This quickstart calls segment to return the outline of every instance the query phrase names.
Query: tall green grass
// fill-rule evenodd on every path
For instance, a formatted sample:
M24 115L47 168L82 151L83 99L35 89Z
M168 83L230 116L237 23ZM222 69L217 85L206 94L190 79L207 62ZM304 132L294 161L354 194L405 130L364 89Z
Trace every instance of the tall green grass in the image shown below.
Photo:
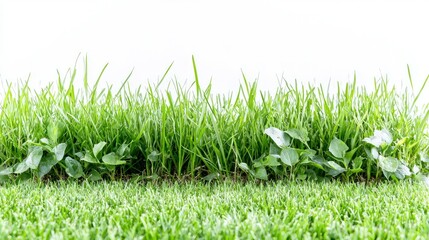
M427 165L420 161L419 152L428 152L429 147L428 132L429 105L416 105L428 78L416 94L409 90L398 90L384 78L374 80L374 90L358 85L356 78L342 87L338 84L337 92L331 95L323 86L304 85L297 81L291 82L282 79L275 92L259 92L256 82L249 82L243 73L243 81L236 93L228 95L215 95L211 93L211 84L205 87L200 84L196 65L193 59L195 79L192 85L183 85L177 80L166 83L170 65L160 81L145 88L133 88L128 83L129 75L117 92L110 86L104 88L99 86L105 67L93 85L88 84L88 64L84 60L83 80L76 79L78 70L75 66L64 78L58 73L58 79L40 91L33 91L29 86L29 80L16 84L8 83L1 102L0 119L0 164L3 168L16 165L27 157L31 144L47 137L49 125L61 126L64 130L57 141L67 143L66 155L78 159L76 153L89 151L99 142L106 142L104 153L117 151L123 143L128 144L131 158L126 160L126 164L110 170L115 172L110 175L123 176L133 173L141 174L146 177L169 176L181 178L198 178L213 173L228 177L243 176L237 165L242 162L249 163L268 154L271 140L262 132L269 127L283 129L298 128L308 130L309 146L322 156L326 156L330 141L335 138L341 139L352 149L356 149L356 156L366 157L362 140L372 135L375 129L388 128L397 140L394 154L407 162L409 166L417 165L424 170ZM82 162L86 176L97 166ZM57 177L65 175L57 165L51 175ZM84 86L81 90L74 86L77 81L83 81ZM166 84L168 88L162 91L160 86Z

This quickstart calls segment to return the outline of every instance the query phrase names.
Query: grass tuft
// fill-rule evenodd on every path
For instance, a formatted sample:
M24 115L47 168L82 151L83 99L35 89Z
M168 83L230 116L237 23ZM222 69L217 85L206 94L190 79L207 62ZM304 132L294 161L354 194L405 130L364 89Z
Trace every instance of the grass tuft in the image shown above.
M63 78L59 73L56 84L52 83L40 91L32 91L28 86L29 80L16 84L8 83L3 95L0 112L0 164L3 168L16 166L28 156L34 144L49 136L49 125L58 126L60 133L56 143L67 143L65 155L77 160L83 167L83 175L88 176L95 171L103 176L120 177L136 172L146 177L171 176L181 178L199 178L214 173L229 177L239 177L243 174L238 167L239 163L252 164L256 159L266 156L270 148L270 139L263 133L266 128L273 127L281 129L305 129L308 133L308 146L297 143L302 148L309 147L322 157L329 158L329 144L335 138L342 140L358 156L365 158L363 139L370 136L378 129L388 129L397 140L393 156L404 161L411 167L416 165L426 172L426 163L421 161L419 153L429 151L428 129L429 105L416 105L428 80L426 80L416 96L412 90L399 91L384 78L374 81L374 89L370 90L358 85L356 80L338 88L335 94L329 94L322 86L304 85L297 81L289 82L283 79L275 92L259 92L256 83L249 82L243 73L243 81L236 94L224 95L211 94L211 83L205 88L200 85L195 60L192 58L195 80L191 86L183 85L178 80L169 82L167 90L161 92L160 85L166 80L171 64L158 83L151 84L145 89L131 87L128 82L130 74L116 93L111 87L100 88L99 83L107 64L102 70L93 86L89 86L87 76L88 68L86 58L84 62L84 89L75 89L76 66ZM100 157L110 153L109 163L119 164L115 167L94 164L83 161L79 154L93 151L94 145L105 141ZM54 166L50 176L62 177L66 174L61 166ZM122 146L128 146L129 157L117 153ZM368 174L356 174L355 179L371 177L371 170ZM124 165L118 165L124 160Z

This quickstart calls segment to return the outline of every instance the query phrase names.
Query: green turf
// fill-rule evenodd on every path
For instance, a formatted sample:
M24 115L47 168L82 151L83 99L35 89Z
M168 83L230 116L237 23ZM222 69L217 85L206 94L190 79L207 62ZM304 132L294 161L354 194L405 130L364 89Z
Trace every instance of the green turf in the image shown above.
M429 188L418 182L404 181L396 184L386 183L368 186L363 184L341 183L290 183L280 182L263 185L252 183L243 184L226 182L205 185L200 183L172 184L147 184L116 182L81 183L64 181L55 183L39 184L29 182L0 186L0 239L238 239L377 239L426 239L429 234Z

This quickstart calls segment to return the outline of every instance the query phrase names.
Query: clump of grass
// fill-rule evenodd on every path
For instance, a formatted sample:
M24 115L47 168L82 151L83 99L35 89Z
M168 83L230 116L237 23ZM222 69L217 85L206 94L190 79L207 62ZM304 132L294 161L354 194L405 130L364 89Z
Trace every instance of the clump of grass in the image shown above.
M429 109L427 104L419 107L415 104L423 89L424 84L416 96L407 91L398 92L386 79L375 80L373 91L358 86L356 78L342 88L338 85L337 94L328 94L325 88L283 80L274 93L259 92L256 82L250 83L243 74L243 82L235 95L211 95L211 84L204 88L200 84L194 60L195 81L190 86L182 85L177 81L170 82L168 89L162 92L159 87L164 82L171 67L169 67L160 81L145 88L131 88L126 79L118 91L113 91L111 87L101 88L99 84L104 68L93 86L88 85L86 59L84 69L84 89L78 89L74 86L77 70L76 66L65 78L58 75L58 81L37 92L31 90L28 86L28 80L18 85L9 84L4 93L0 115L0 163L3 167L2 174L16 172L17 164L27 161L36 144L40 146L49 133L49 128L54 126L58 134L56 142L68 145L63 155L76 161L70 164L52 162L50 176L55 177L71 176L86 177L94 176L98 179L108 176L112 179L134 173L141 174L145 177L172 176L180 178L218 177L216 176L237 177L243 175L238 164L243 163L251 164L259 158L266 156L270 148L270 140L264 133L265 129L271 127L282 129L306 129L308 137L307 145L298 142L296 148L310 148L323 157L329 156L329 145L333 139L339 139L365 161L366 157L363 139L372 135L376 129L387 128L397 140L393 155L403 160L410 166L416 165L425 171L426 165L418 153L428 153L428 127ZM354 179L377 177L373 171L366 171L368 166L363 164L363 173L355 175ZM47 144L39 161L43 162L46 156L53 156L50 150L56 146ZM30 168L28 178L40 174L40 168ZM317 171L318 175L325 176L324 171ZM103 147L95 151L101 142Z

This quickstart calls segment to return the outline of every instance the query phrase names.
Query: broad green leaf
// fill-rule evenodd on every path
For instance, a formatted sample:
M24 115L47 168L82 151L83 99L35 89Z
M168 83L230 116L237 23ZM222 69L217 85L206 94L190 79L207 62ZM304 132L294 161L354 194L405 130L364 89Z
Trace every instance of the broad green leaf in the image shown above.
M279 159L281 158L280 153L279 155L275 154L272 154L268 155L274 158Z
M364 149L366 154L368 158L368 159L373 160L374 160L378 159L379 155L378 151L376 147L370 147L372 148L365 147Z
M248 165L245 163L243 162L238 164L239 168L243 170L245 172L249 174L253 177L255 176L255 175L254 171L250 169Z
M355 148L347 152L346 153L343 159L344 166L347 166L348 167L351 160L352 160L353 156L358 149L359 148Z
M124 156L129 155L130 150L128 146L128 144L125 144L125 143L121 145L117 151L117 154L122 157L126 157Z
M382 152L384 156L389 156L393 155L393 153L395 150L396 149L392 146L389 146L385 147L379 151L380 155Z
M260 167L258 168L257 168L255 173L255 177L262 180L268 180L268 176L265 168L264 167Z
M257 168L262 167L265 165L262 163L262 159L257 159L259 160L255 160L253 164L253 168Z
M83 176L83 170L81 164L76 160L70 157L66 157L65 161L64 161L66 165L66 173L70 176L77 179Z
M276 145L271 143L270 146L269 154L272 155L280 155L281 149Z
M279 166L281 165L278 161L276 157L270 155L268 156L267 156L263 162L263 165L266 166Z
M76 156L80 159L82 159L84 156L85 155L81 152L76 152L75 155Z
M57 164L58 162L52 153L50 154L49 154L41 160L39 166L38 170L38 174L39 178L41 178L50 172L53 166Z
M416 176L417 180L423 181L422 182L427 186L425 187L429 187L429 177L428 177L423 174L419 174Z
M302 165L306 165L312 163L311 159L307 158L302 158L304 159L300 159L300 164Z
M354 159L353 159L352 163L353 169L357 169L361 168L363 160L363 158L359 156L360 157L358 157Z
M46 145L50 145L50 143L49 139L45 138L43 138L39 140L41 141L39 142L46 144Z
M323 166L326 164L326 160L323 157L316 155L315 156L307 160L309 161L307 162L304 160L301 164L313 166L319 169L324 170L325 170Z
M375 131L374 136L376 136L382 139L383 143L387 144L388 145L392 143L393 139L392 134L388 131L390 130L384 129L380 130L382 131L376 130Z
M47 129L48 133L48 138L54 143L56 143L59 138L63 134L64 130L64 124L58 121L51 121L49 124Z
M383 175L387 178L385 179L389 179L392 175L396 175L395 174L394 172L389 172L382 169Z
M269 168L273 171L275 175L280 176L284 174L284 169L278 166L269 166Z
M12 174L14 171L13 172L13 167L10 167L0 170L0 176L4 176Z
M382 169L383 170L387 172L395 173L397 170L400 164L399 160L395 158L391 157L385 157L381 155L380 154L378 161L379 159L379 164Z
M318 152L312 149L306 149L302 151L301 151L300 155L304 157L304 158L308 158L311 159L315 157L317 153Z
M111 165L105 164L107 171L108 171L112 172L116 170L116 165Z
M406 165L402 164L400 164L396 172L395 171L395 176L399 179L403 179L408 176L412 176L410 175L412 174L410 170Z
M250 172L250 169L248 165L247 164L247 163L242 162L237 165L242 169L242 170L246 172Z
M88 177L88 180L93 181L97 181L102 180L101 174L97 171L93 169L93 171L92 169Z
M371 153L371 149L367 147L364 147L364 150L369 160L374 160L375 159L373 155Z
M382 129L384 130L375 130L374 135L368 138L364 138L363 141L368 143L378 148L379 147L382 145L386 144L388 145L392 143L393 139L392 135L390 133L387 129Z
M346 153L346 152L349 148L342 140L335 138L331 141L329 148L329 152L334 156L337 158L343 159L345 157Z
M364 137L363 141L372 145L373 146L378 148L383 143L382 139L379 138L374 136L369 137L365 138Z
M291 140L289 136L283 131L279 129L274 127L270 127L270 128L265 129L264 133L268 135L275 143L278 147L283 148L288 147L290 144Z
M377 149L378 148L372 147L371 150L371 155L372 155L374 159L378 159L380 155Z
M296 139L300 141L305 144L306 143L309 141L308 134L306 130L304 129L290 129L286 131L285 131L291 138Z
M307 165L313 166L319 169L324 170L323 164L322 166L320 163L315 162L312 160L311 160L307 163L304 164Z
M91 155L91 153L87 152L86 152L84 156L80 159L83 161L91 163L96 163L94 164L100 163L99 160L98 160Z
M313 157L312 160L312 161L317 163L321 165L324 165L328 162L322 157L323 156L317 155Z
M102 160L105 164L110 165L119 165L126 164L126 161L121 160L120 157L116 153L112 152L108 154L107 154L102 157Z
M332 161L328 161L326 164L332 169L337 170L346 170L335 162L333 161Z
M14 171L15 174L20 174L28 170L29 168L28 164L27 166L25 159L23 162L19 163L16 167Z
M420 159L423 163L424 162L428 163L429 161L429 156L428 154L424 152L420 152L419 155L420 155Z
M355 153L358 149L359 148L355 148L347 152L346 153L344 157L344 159L348 160L349 163L351 160L352 160Z
M289 148L284 148L281 153L281 161L285 164L289 166L294 166L295 164L299 162L299 156L295 149Z
M148 155L148 159L153 163L159 161L159 159L160 153L157 151L153 151Z
M412 170L413 174L416 174L420 172L420 168L416 165L415 165Z
M95 158L98 158L98 155L102 150L106 144L106 142L102 141L104 142L100 142L94 145L93 149L93 153Z
M330 168L327 174L332 176L334 177L344 172L345 172L345 168L342 167L333 161L328 161L327 164L328 167Z
M37 146L33 148L29 155L26 159L25 161L27 166L32 169L37 169L41 160L43 155L43 151L42 147Z
M52 151L55 155L57 161L60 161L64 158L65 152L67 145L66 143L61 143L59 144L52 149Z

